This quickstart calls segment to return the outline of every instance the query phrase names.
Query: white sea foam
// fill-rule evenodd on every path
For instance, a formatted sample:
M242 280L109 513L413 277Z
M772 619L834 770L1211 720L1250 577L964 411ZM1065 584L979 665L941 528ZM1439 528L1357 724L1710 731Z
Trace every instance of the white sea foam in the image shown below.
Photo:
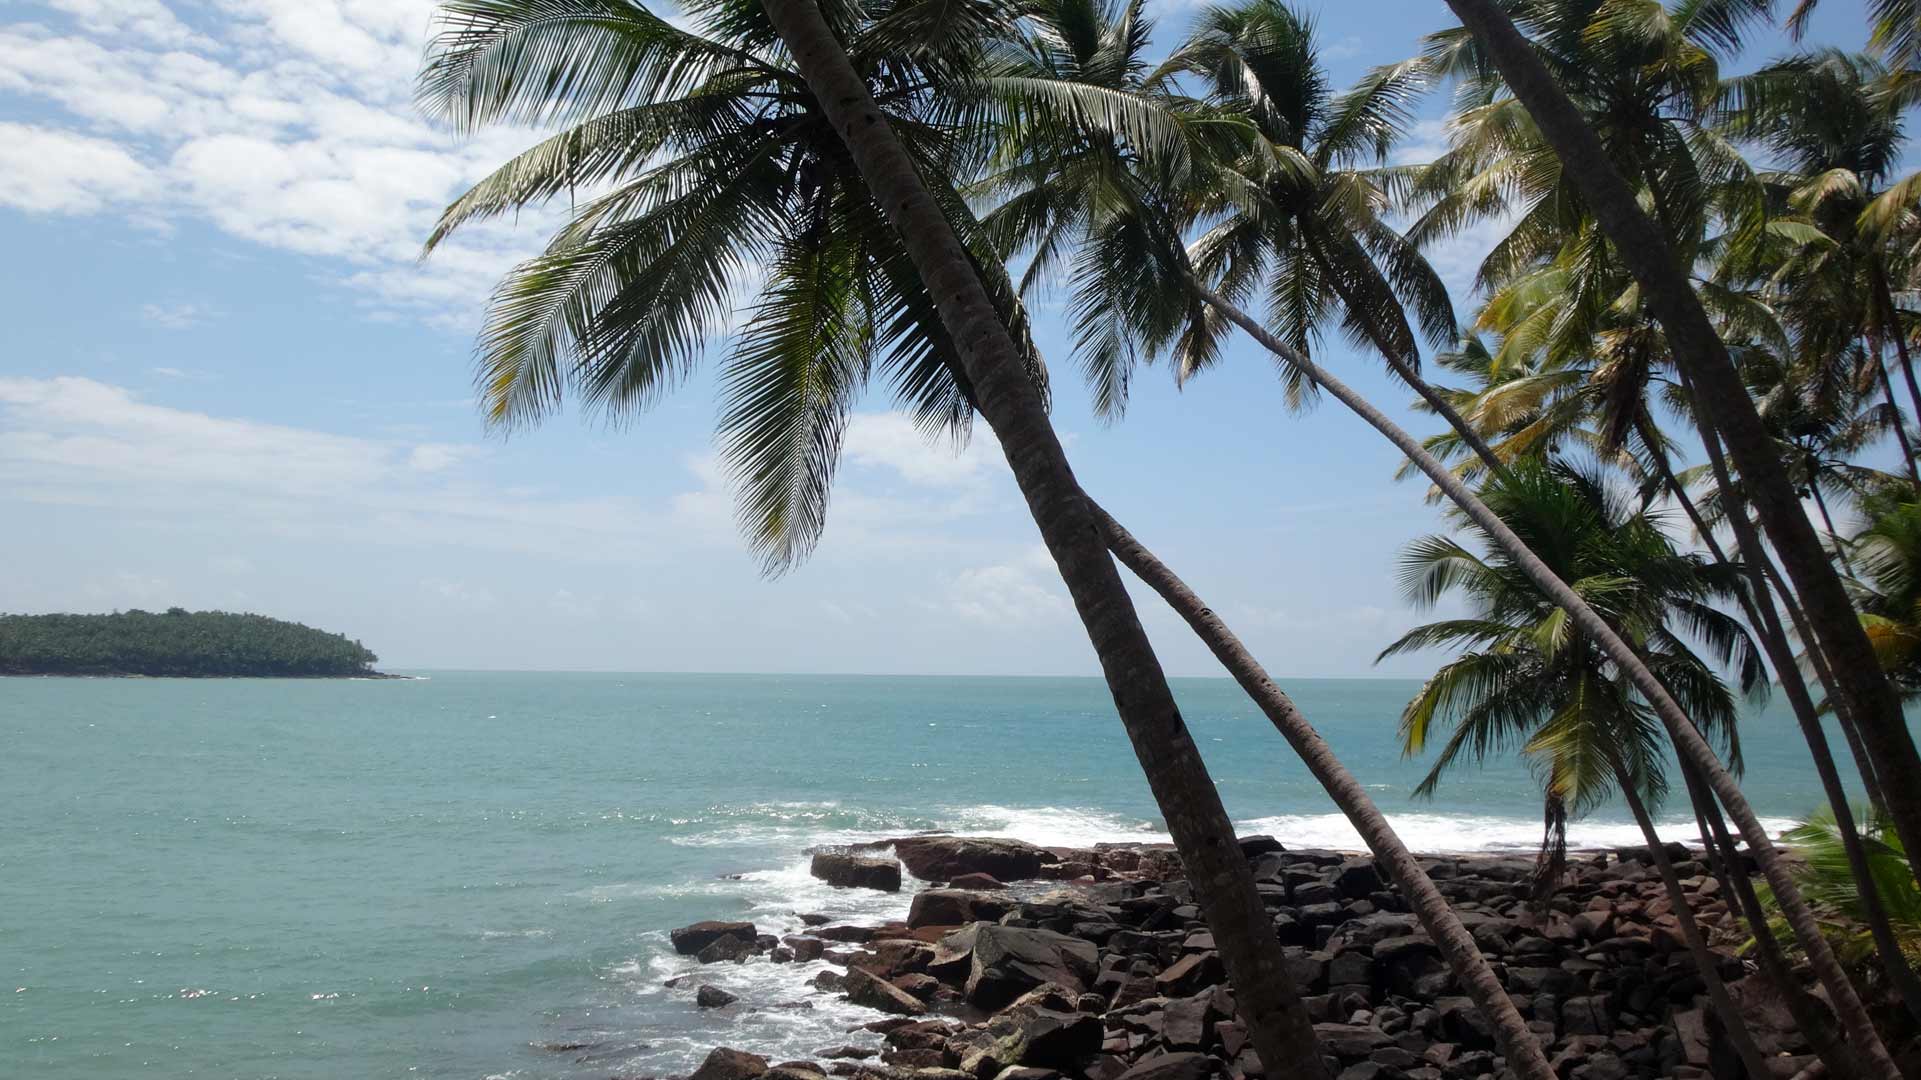
M1387 814L1394 831L1409 848L1418 853L1467 853L1493 851L1532 851L1540 845L1543 829L1541 821L1507 817L1427 813ZM1337 813L1307 815L1281 815L1236 822L1240 833L1265 833L1292 847L1364 850L1365 844L1344 815ZM1568 823L1567 842L1574 848L1638 847L1644 840L1633 822L1585 819ZM1686 842L1699 836L1692 818L1663 822L1658 828L1664 838ZM1787 818L1766 818L1761 822L1773 834L1792 827L1797 823Z

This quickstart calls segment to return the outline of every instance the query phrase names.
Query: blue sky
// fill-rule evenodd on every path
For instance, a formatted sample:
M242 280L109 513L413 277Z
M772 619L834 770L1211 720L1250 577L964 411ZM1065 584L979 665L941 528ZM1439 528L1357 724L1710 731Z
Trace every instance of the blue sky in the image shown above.
M878 394L855 419L825 541L811 563L767 581L733 534L731 502L712 459L713 384L703 376L619 431L569 413L507 442L486 436L471 401L469 355L481 303L497 274L544 239L545 214L474 230L423 267L414 256L438 207L533 136L509 130L459 144L412 112L409 89L432 7L423 0L0 0L0 434L0 612L183 607L259 611L349 632L396 666L707 671L1093 673L1093 658L986 430L960 455L927 447ZM1395 591L1393 561L1403 543L1440 525L1420 486L1392 481L1398 455L1335 405L1291 416L1265 357L1237 340L1223 366L1176 391L1164 368L1142 372L1127 419L1108 427L1091 418L1055 313L1040 307L1040 341L1057 368L1056 420L1083 483L1222 611L1277 674L1426 674L1431 657L1373 667L1372 656L1416 619ZM1446 17L1439 0L1314 4L1336 84L1408 53ZM1206 652L1143 591L1142 613L1171 672L1218 674ZM1323 356L1373 398L1400 406L1409 396L1332 336ZM1826 0L1815 40L1858 44L1860 4ZM1465 283L1486 236L1470 236L1433 256L1452 282ZM1194 9L1175 3L1158 8L1167 41ZM1440 145L1432 121L1417 131L1409 154Z

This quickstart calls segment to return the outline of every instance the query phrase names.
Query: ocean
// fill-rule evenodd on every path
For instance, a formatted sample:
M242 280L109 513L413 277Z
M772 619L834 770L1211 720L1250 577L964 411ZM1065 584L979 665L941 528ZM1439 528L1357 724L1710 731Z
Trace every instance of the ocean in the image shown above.
M749 918L771 933L798 929L801 911L870 922L905 914L909 896L830 889L806 874L806 848L936 828L1067 845L1164 838L1153 803L1099 680L434 672L414 681L0 679L0 1076L58 1080L136 1077L569 1079L682 1074L718 1043L789 1059L874 1036L845 1031L876 1015L805 985L822 964L712 965L700 975L743 999L716 1013L663 982L696 966L669 948L667 930L703 918ZM1418 850L1530 849L1540 836L1538 785L1514 762L1457 773L1431 802L1408 798L1424 767L1399 755L1394 726L1414 681L1285 679L1285 686ZM1278 735L1228 680L1176 680L1180 702L1237 823L1293 846L1360 846ZM1819 790L1786 706L1775 703L1745 721L1746 793L1777 828L1818 804ZM1639 842L1623 810L1604 810L1570 829L1577 845Z

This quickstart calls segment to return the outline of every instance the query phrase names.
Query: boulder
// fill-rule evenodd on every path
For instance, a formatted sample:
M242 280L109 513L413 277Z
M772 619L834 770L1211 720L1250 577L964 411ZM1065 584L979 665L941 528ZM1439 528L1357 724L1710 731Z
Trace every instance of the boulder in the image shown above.
M988 874L1002 882L1038 878L1043 864L1054 861L1050 853L1042 848L1016 840L941 835L899 838L886 842L913 875L926 880L949 880L970 873Z
M810 867L811 875L834 886L866 888L889 892L898 892L901 887L902 877L899 863L893 859L860 856L839 852L821 852L813 855Z
M1262 834L1238 838L1237 843L1244 856L1251 860L1266 854L1286 852L1285 847L1272 836Z
M1004 898L965 889L946 888L924 890L916 894L911 904L907 921L908 927L943 926L959 926L978 921L996 921L1006 913L1010 905Z
M1167 1054L1142 1060L1118 1076L1114 1080L1208 1080L1216 1074L1218 1063L1207 1055L1191 1052L1180 1052Z
M918 1016L926 1014L926 1005L917 998L889 982L859 968L850 968L844 981L848 1001L881 1011L903 1016Z
M670 939L677 953L684 955L697 955L701 950L720 938L732 936L752 943L758 936L755 926L750 922L703 921L670 931Z
M687 1080L756 1080L768 1071L768 1063L765 1057L726 1047L716 1047Z
M703 964L743 961L754 952L755 945L752 940L730 935L724 935L710 942L695 954L698 961Z
M1364 857L1344 861L1334 872L1330 883L1334 885L1340 896L1350 899L1364 898L1383 889L1381 878L1372 860Z
M715 986L704 984L698 988L696 995L696 1004L702 1008L717 1008L729 1005L739 1000L737 996Z
M969 1001L982 1008L996 1008L1045 983L1057 984L1076 994L1085 992L1098 974L1098 948L1091 942L1050 931L982 923L974 928L969 972L965 988Z
M806 962L821 959L826 945L821 939L809 936L790 935L782 939L783 944L792 951L794 961Z
M948 882L948 888L962 890L991 891L1001 889L1003 883L991 875L977 872L960 875Z

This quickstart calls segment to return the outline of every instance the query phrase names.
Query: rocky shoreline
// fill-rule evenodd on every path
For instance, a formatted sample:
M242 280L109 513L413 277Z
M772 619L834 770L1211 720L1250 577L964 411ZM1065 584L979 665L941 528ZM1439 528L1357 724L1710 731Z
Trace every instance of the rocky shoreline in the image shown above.
M866 927L803 914L806 931L777 938L746 922L702 922L672 932L674 949L704 964L830 962L809 986L888 1015L848 1031L860 1045L822 1047L810 1060L778 1062L721 1045L689 1080L1162 1080L1244 1080L1265 1075L1241 1027L1218 955L1170 847L1122 843L1085 849L1044 848L1009 840L936 835L907 837L814 854L813 876L844 888L900 891L910 876L922 883L905 920ZM1564 883L1544 908L1531 903L1532 858L1488 855L1432 856L1421 862L1473 935L1566 1080L1740 1075L1645 850L1573 854ZM1429 939L1368 857L1333 851L1292 850L1264 835L1241 841L1334 1075L1343 1080L1477 1080L1504 1075L1490 1027L1460 990ZM1779 1076L1789 1078L1811 1063L1808 1046L1772 993L1735 954L1738 937L1718 880L1681 844L1669 848L1703 926L1724 931L1721 968ZM668 985L721 1012L793 1004L743 1001L695 974L672 979Z

